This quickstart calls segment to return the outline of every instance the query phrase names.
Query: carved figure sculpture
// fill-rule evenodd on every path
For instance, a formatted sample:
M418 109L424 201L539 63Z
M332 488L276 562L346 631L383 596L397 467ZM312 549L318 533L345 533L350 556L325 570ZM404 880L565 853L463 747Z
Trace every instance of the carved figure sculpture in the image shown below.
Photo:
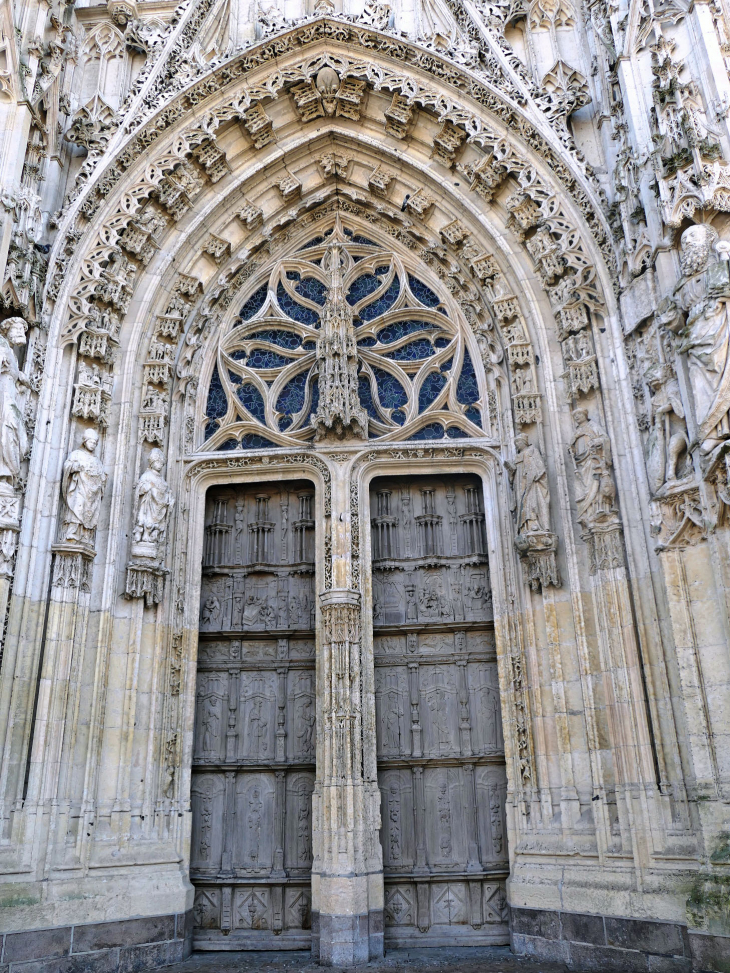
M20 473L21 463L28 450L28 441L21 398L20 386L29 386L29 381L24 372L19 369L16 356L11 346L26 344L26 323L22 317L10 317L0 323L0 493L12 493L15 480Z
M597 421L590 420L586 409L575 409L572 414L575 425L575 430L569 449L574 462L577 485L576 499L578 511L578 520L586 527L596 520L605 520L607 515L615 515L614 499L616 491L611 472L612 462L610 441L606 433Z
M95 454L99 439L98 433L92 429L88 429L83 434L81 446L70 453L64 465L62 484L62 493L65 503L61 532L61 540L66 542L92 544L100 513L104 490L108 477L103 468L103 464Z
M517 455L511 468L516 501L517 529L519 533L532 533L550 530L549 495L546 467L541 453L538 447L530 444L526 435L518 435L515 440Z
M713 245L717 238L716 230L701 223L685 230L681 238L681 263L683 275L675 291L680 307L687 314L684 323L679 316L669 325L670 329L680 334L679 352L686 352L699 435L703 452L710 452L722 441L730 436L728 413L730 406L730 264L712 257Z
M137 509L133 533L135 543L132 549L133 556L157 557L165 539L166 534L167 520L174 504L172 493L162 474L164 459L161 449L155 448L150 453L147 470L140 477L135 493Z
M647 458L647 470L651 488L656 493L665 483L671 483L677 479L677 470L681 454L688 448L688 441L683 422L685 414L678 382L667 363L653 364L645 372L646 380L653 393L651 405L651 429L646 446ZM681 424L681 429L675 430L677 424Z

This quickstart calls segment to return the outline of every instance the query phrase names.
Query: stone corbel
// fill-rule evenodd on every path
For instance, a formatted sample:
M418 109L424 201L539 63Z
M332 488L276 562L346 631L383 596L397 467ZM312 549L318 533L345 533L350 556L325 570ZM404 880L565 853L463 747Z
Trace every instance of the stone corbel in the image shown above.
M557 536L549 531L519 534L514 542L525 569L525 579L533 591L550 586L561 587L561 582L556 561L557 541Z
M153 562L148 563L141 560L129 562L127 569L125 594L128 599L144 598L146 607L150 608L161 602L164 591L164 580L168 570Z

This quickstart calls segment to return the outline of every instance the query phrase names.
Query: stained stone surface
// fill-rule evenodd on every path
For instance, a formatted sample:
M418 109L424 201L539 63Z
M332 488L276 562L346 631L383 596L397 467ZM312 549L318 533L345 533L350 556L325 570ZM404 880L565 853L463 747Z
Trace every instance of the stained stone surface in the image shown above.
M567 967L561 963L538 961L512 955L507 947L484 947L475 946L467 948L401 948L388 950L384 959L367 964L364 968L373 973L416 973L420 970L433 970L438 973L566 973ZM313 973L320 968L308 954L243 952L217 955L196 952L188 961L166 968L172 973L289 973ZM592 967L593 973L604 973L601 969ZM571 973L582 973L579 969Z

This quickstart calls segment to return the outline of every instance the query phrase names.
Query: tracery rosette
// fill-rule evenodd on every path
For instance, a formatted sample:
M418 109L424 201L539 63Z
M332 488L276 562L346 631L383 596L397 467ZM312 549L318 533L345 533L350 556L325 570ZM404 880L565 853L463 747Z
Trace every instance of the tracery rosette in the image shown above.
M384 248L357 229L337 225L315 237L271 269L253 277L236 318L220 343L209 383L203 427L205 450L228 450L301 444L314 438L321 391L320 370L323 359L322 314L335 300L345 302L347 313L340 316L352 329L357 348L357 390L361 408L367 415L367 438L387 441L453 439L484 436L485 378L474 367L476 344L457 304L436 282L427 282L428 272L406 256ZM335 243L341 256L341 284L335 292L326 254Z

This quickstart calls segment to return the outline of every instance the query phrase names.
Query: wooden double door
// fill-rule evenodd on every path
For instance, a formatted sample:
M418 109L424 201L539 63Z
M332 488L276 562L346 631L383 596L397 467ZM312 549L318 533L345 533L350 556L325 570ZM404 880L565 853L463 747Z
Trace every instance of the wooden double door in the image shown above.
M504 813L506 781L481 483L474 477L377 479L371 487L372 605L375 667L378 769L382 808L386 945L507 943L506 905L507 843ZM312 792L315 774L315 546L314 489L310 483L282 482L213 488L207 496L192 780L191 879L195 887L194 942L196 949L299 949L311 945Z
M371 486L372 590L379 787L382 801L382 848L385 868L385 945L473 945L508 943L505 884L508 871L505 808L506 778L481 481L472 476L377 479Z

